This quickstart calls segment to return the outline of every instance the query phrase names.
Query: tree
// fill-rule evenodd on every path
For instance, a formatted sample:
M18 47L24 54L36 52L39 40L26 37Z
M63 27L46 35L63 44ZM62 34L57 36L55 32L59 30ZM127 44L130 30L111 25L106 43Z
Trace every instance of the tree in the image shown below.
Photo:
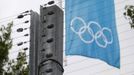
M12 45L12 41L10 37L11 33L11 28L13 24L13 22L12 22L8 24L6 28L3 24L1 27L0 30L0 75L2 75L3 71L4 71L3 67L8 60L8 51L11 49Z
M132 5L128 5L125 7L125 11L124 14L125 18L129 21L129 23L131 26L131 28L134 28L134 6Z
M9 50L11 50L12 45L11 34L11 27L13 26L13 22L10 23L6 26L8 27L6 27L2 25L2 27L0 29L0 75L2 75L4 73L6 75L28 75L29 73L29 67L27 63L27 59L25 58L27 58L26 54L26 50L24 49L25 50L20 50L20 53L19 51L18 55L16 59L9 60L11 59L8 58Z
M24 52L21 51L20 53L19 51L16 61L17 59L16 63L15 60L10 60L8 63L7 71L6 71L5 75L28 75L29 73L29 67L26 61L26 56L27 58L25 50Z

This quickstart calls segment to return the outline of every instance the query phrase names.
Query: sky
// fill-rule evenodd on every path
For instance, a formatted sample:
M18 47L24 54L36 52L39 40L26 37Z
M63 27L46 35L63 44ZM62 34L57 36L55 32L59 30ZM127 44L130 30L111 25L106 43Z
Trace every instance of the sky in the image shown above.
M31 9L35 11L39 12L40 3L41 4L42 4L46 1L42 0L0 0L0 18L4 18L9 16L23 12L27 10Z
M51 0L0 0L0 19L3 18L16 14L23 12L27 10L31 10L31 9L39 13L40 4L41 5L42 5L48 2L49 1ZM55 0L56 2L61 0Z

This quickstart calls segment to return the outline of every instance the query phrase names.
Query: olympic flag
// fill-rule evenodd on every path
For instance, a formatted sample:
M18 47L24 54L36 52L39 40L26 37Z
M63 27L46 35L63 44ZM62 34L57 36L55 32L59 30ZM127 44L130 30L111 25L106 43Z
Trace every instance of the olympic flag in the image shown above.
M66 3L65 7L66 25L66 55L80 55L88 57L95 58L102 60L115 67L120 68L120 49L119 44L118 37L116 29L115 14L114 4L114 0L66 0L65 3Z

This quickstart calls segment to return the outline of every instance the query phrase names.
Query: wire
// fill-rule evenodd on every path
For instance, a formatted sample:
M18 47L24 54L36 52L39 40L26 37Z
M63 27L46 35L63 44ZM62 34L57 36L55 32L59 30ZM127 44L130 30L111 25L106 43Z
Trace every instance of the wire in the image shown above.
M5 20L5 22L7 18L9 20L16 19L17 19L19 15L23 15L23 13L26 17L26 13L29 13L31 11L27 11L23 12L19 14L17 14L3 18L0 19L0 24L2 20ZM14 17L14 18L13 19L13 17Z
M27 21L16 23L18 24L13 25L13 27L15 27L21 24L26 24L30 22L29 20L25 20Z
M24 23L28 23L29 21L27 19L27 21L20 23L19 23L14 26ZM69 27L68 26L68 28L69 28Z
M119 26L120 27L125 25L129 23L128 22L124 24L125 23L123 23L117 26ZM105 14L100 16L104 16L105 16L109 14L110 13L105 13ZM122 15L118 17L116 18L120 18L124 16ZM98 17L101 17L99 16L92 19L98 19ZM71 28L69 27L65 27L67 28L63 28L66 29ZM109 22L107 20L103 22ZM114 28L114 26L110 26L113 28ZM113 21L115 18L112 18ZM118 9L121 10L123 9ZM80 15L83 16L85 15Z
M78 37L74 38L76 39L66 41L65 40L66 44L78 39L80 38ZM125 39L122 39L122 41L129 40L127 39L133 38L133 36ZM62 37L58 37L54 39L58 40L56 41L62 40L60 38ZM126 33L124 32L120 32L120 34ZM62 36L65 37L67 35ZM126 25L126 24L125 23L125 25ZM45 44L45 41L44 42Z
M21 12L23 13L16 14L3 18L0 19L0 20L9 19L7 18L17 17L17 15L18 15L30 12L28 9L27 11Z
M29 36L29 34L27 32L26 34L16 37L9 39L12 40L19 39L20 38Z
M67 74L68 74L82 70L88 69L92 67L98 65L96 66L104 65L100 63L96 63L98 64L94 64L89 66L84 67L74 70L71 71L66 73ZM109 68L102 71L96 73L100 73L108 70L110 70L114 68ZM134 62L132 62L128 64L133 64ZM123 64L124 66L126 65L124 64Z
M79 45L73 46L73 48L70 49L75 49L76 48L76 49L82 46L81 45L84 45L84 43L83 44L79 44ZM129 46L134 45L134 43ZM122 49L126 48L126 47L121 48ZM74 41L74 40L71 40L71 41ZM127 46L128 47L128 46ZM68 49L67 49L68 50Z
M133 47L134 44L121 48L122 50L126 50L126 48ZM81 62L86 61L84 60L80 61L77 63ZM69 64L69 65L76 64L76 63L71 63L73 64ZM79 46L78 46L74 48L79 48ZM124 57L126 56L121 56ZM127 39L126 38L126 40L127 40ZM133 56L133 53L132 54Z
M89 66L83 67L75 70L69 71L71 72L66 72L66 74L69 74L75 72L82 70L89 69L90 66L90 68L96 65L98 66L103 64L99 63L97 63Z
M22 45L27 43L31 41L23 41L25 42L20 42L16 44L12 45L13 46L22 46Z
M126 47L120 49L126 49L128 47L133 47L134 44L128 46ZM79 46L73 47L75 48L79 48L81 46L77 45ZM81 62L84 61L83 59ZM125 40L127 40L126 38ZM46 49L48 49L47 47ZM74 64L76 64L75 62ZM54 46L55 46L55 45L54 44ZM51 47L52 47L52 46L51 45ZM69 63L69 65L70 65L70 64Z
M20 19L26 16L31 15L32 14L25 14L23 15L18 16L20 17L14 18L15 19ZM11 21L12 20L13 22L13 19L9 19L9 20L0 21L0 24L6 22Z
M128 23L124 24L121 24L122 26L127 24ZM66 27L66 29L68 28L70 27ZM60 37L56 38L56 39L60 39L58 38ZM79 39L77 38L73 40ZM67 42L71 41L69 40L70 41L65 41ZM63 38L65 36L64 34Z
M86 59L84 59L82 60L68 64L68 66L74 65L85 62L86 61L88 60ZM128 57L126 56L131 56L132 55L133 57L134 53L130 53L130 54L120 56L123 58ZM65 67L67 67L66 65ZM132 45L132 47L133 47L133 46Z
M80 38L78 37L72 40L65 41L66 43L66 44L78 39ZM125 39L120 40L122 41L129 40L127 39L133 38L133 36ZM62 37L58 37L54 39L58 40L56 41L62 40L60 38ZM120 32L120 34L126 33L124 32ZM47 43L45 41L42 43ZM80 46L79 45L77 46L76 47L76 48ZM65 37L67 35L62 36ZM126 25L125 23L124 25Z
M30 48L26 47L24 49L24 46L21 50L21 48L16 51L11 51L10 54L13 54L21 51L22 50L26 51L27 50ZM27 49L26 50L26 48L27 48Z

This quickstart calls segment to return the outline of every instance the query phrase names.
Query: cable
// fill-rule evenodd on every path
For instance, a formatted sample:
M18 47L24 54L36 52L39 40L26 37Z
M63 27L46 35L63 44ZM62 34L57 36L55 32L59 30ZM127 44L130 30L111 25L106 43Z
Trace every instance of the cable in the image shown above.
M26 34L16 37L9 39L12 40L18 39L24 37L28 37L29 35L27 32Z
M123 24L125 23L118 25L119 26L123 26L127 24L129 23L127 23ZM106 15L101 15L104 16L110 14L108 13L104 14ZM92 19L98 19L96 18L101 17L99 16ZM124 17L122 16L124 15L117 17L118 18ZM69 27L65 27L67 28L63 28L66 29L71 28ZM113 21L115 18L112 18ZM80 15L83 16L85 15ZM104 21L107 22L109 21ZM121 9L120 8L120 10L121 10Z
M68 64L70 65L77 64L75 63L71 63L73 64ZM78 46L74 48L79 48L81 46ZM131 44L131 47L133 47L134 43L132 46ZM85 59L83 60L82 61L82 62L86 60ZM125 49L127 48L123 48L121 49ZM47 48L46 47L46 49L47 49ZM79 60L79 62L80 62L80 61ZM129 47L130 47L130 46L129 46Z
M76 49L80 47L82 47L80 46L85 44L84 43L82 44L78 44L80 45L73 46L74 47L70 49L75 49L76 47ZM127 48L129 46L121 48L122 49ZM134 44L129 45L131 46L134 45ZM73 41L73 40L72 39L72 41ZM67 50L68 50L68 49L67 48ZM65 49L65 51L66 51L66 50Z
M120 49L124 49L124 50L128 47L133 47L134 44L128 46L126 47ZM81 46L78 46L74 48L79 48ZM76 64L75 62L74 64ZM47 48L46 47L46 49L47 49Z
M27 43L31 41L23 41L25 42L20 42L16 44L12 45L13 46L22 46L22 45Z
M26 20L28 21L22 22L23 23L28 23L30 21ZM128 23L124 24L121 24L122 26L127 24ZM16 24L15 26L19 24L22 24L20 23ZM30 28L29 26L28 28ZM68 28L70 28L69 26ZM24 27L24 29L25 29L25 28ZM65 29L66 29L66 28L65 27Z
M127 24L129 23L127 23L123 24L125 23L118 25L119 26L123 26ZM104 16L105 16L109 14L110 13L105 13L105 14L100 16ZM101 17L99 16L92 19L98 19L98 17ZM124 15L117 17L119 18L124 17L122 16ZM66 29L71 28L69 27L65 27L67 28L63 28ZM104 22L109 22L107 20ZM113 21L115 18L112 18ZM123 9L118 9L121 10ZM85 15L80 15L83 16Z
M133 47L133 45L129 45L131 46L127 46L129 47ZM126 49L128 47L125 47L121 49ZM78 46L76 47L74 48L76 48L80 47ZM80 61L83 62L85 60ZM72 63L75 64L77 63ZM71 65L70 63L69 65ZM47 49L47 48L46 47L46 49Z
M77 69L66 73L67 74L68 74L82 70L89 69L89 68L97 65L98 66L103 64L100 63L96 63L98 64L95 64L88 66ZM102 71L96 73L100 73L114 68L109 68ZM133 64L134 62L132 62L128 64ZM125 65L124 63L123 65Z
M27 11L21 12L23 13L16 14L3 18L0 19L1 20L8 19L9 18L16 17L18 15L30 12L28 9Z
M32 14L23 14L25 15L20 15L16 18L15 19L20 19L26 16L27 16ZM0 24L6 22L13 20L13 19L9 19L11 20L0 21Z
M0 19L0 21L0 24L2 22L14 19L18 19L20 15L22 16L23 14L23 17L29 14L26 13L30 13L30 11L26 11L24 12L23 12L19 14L17 14L10 16ZM3 20L5 21L1 21L2 20ZM8 19L6 20L4 19ZM13 17L15 18L12 18ZM12 19L10 19L10 18L11 18Z
M27 50L30 48L26 47L25 48L19 49L16 51L11 51L10 54L13 54L18 52L22 50L26 51Z
M127 23L126 24L122 24L122 25L126 25ZM60 37L56 38L56 39L60 39L58 38ZM73 40L79 39L77 38ZM70 41L65 41L67 42L71 41L69 40ZM65 37L65 36L66 35L62 36ZM69 27L68 26L68 28L69 28ZM66 28L65 27L65 29L66 29Z
M21 24L26 24L30 22L31 21L27 20L26 21L15 24L13 24L13 27L15 27Z
M79 37L76 38L72 40L64 41L67 43L69 43L75 40L79 39ZM132 35L132 37L124 39L121 40L123 41L127 40L134 37ZM60 38L58 37L54 39L59 40L60 40L62 39L58 39ZM62 36L65 37L65 36L66 35ZM123 32L122 33L123 35ZM120 34L121 34L121 33L120 32Z
M68 66L74 65L85 62L86 61L88 60L86 59L85 59L75 62L68 64ZM123 58L127 57L128 56L134 55L134 53L130 53L132 54L129 54L121 56ZM66 65L65 67L67 67ZM124 63L124 65L125 65L125 64Z
M99 65L97 66L102 65L101 63L97 63L89 66L84 67L74 70L71 71L66 73L67 74L68 74L78 71L82 70L89 69L90 66L90 68L96 65Z
M64 41L67 43L69 43L75 40L80 39L78 37L72 40ZM121 40L123 41L127 40L134 37L129 37L131 38L123 39ZM58 38L60 38L61 37L54 38L57 40L62 40ZM124 32L119 33L121 34L122 33L123 35ZM62 36L65 37L67 35ZM46 41L42 42L45 43L45 42ZM75 46L78 47L80 46ZM125 23L124 25L126 25Z

